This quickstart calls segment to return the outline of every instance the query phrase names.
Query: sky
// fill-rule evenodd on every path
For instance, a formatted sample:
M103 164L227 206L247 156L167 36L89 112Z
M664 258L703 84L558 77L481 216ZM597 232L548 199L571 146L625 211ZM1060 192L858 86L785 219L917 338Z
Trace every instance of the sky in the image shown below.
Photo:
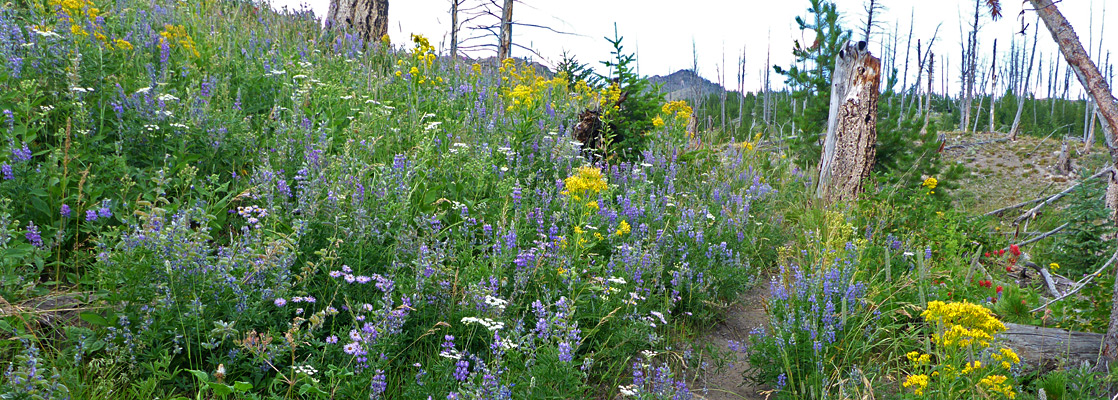
M682 1L650 0L522 0L514 6L514 22L545 26L561 32L526 26L513 27L513 42L534 50L537 54L515 47L512 56L527 57L553 67L567 51L580 61L598 66L598 61L610 58L611 45L603 38L614 36L615 23L627 52L636 53L641 75L664 75L693 66L697 54L699 75L732 89L737 88L737 62L744 53L746 74L743 81L746 91L760 88L767 55L773 64L787 66L793 62L791 51L794 40L812 42L812 32L800 32L795 22L795 16L807 17L808 0L698 0ZM940 29L932 50L937 54L937 68L950 67L937 73L935 87L939 92L945 82L947 92L956 93L959 88L959 59L974 11L974 0L878 0L887 7L876 19L882 23L870 38L870 51L879 57L897 36L896 68L904 72L904 49L911 24L913 49L920 38L926 45L939 25ZM409 46L409 34L424 34L444 55L449 46L450 0L389 0L389 34L396 46ZM1102 20L1118 21L1118 0L1065 0L1057 3L1095 59L1102 38L1102 58L1095 63L1104 64L1108 50L1114 57L1113 63L1118 65L1118 24L1105 29ZM979 38L979 64L989 70L993 40L998 39L998 57L1007 57L1010 41L1031 43L1037 16L1030 10L1021 15L1024 2L1016 0L1001 0L1003 17L994 22L983 6ZM1043 80L1059 52L1044 24L1040 23L1035 71ZM861 31L865 14L863 0L835 0L844 29ZM329 0L270 0L274 8L308 6L321 18L327 11ZM492 47L468 54L477 58L496 55ZM914 80L916 54L911 54L909 84ZM477 43L496 43L496 37L476 39ZM782 77L772 73L773 85L779 87ZM1027 36L1019 34L1023 22L1029 25ZM1076 82L1072 82L1073 94L1081 93ZM477 31L465 31L462 36L476 35ZM1041 82L1040 98L1048 84ZM941 83L941 73L947 73L947 80ZM480 0L466 0L467 5Z

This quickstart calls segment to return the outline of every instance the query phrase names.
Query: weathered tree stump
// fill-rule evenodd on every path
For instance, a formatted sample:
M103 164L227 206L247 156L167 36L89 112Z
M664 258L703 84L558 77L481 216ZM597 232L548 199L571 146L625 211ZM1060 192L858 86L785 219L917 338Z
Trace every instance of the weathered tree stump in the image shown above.
M877 107L880 78L880 60L868 53L866 42L859 42L855 45L848 42L840 52L832 77L832 91L827 134L824 141L823 154L820 163L820 176L816 196L829 200L854 199L863 189L863 182L871 172L875 156Z
M1007 330L995 336L995 340L1003 346L1008 347L1018 354L1023 365L1045 371L1052 370L1061 366L1073 366L1081 364L1086 361L1093 366L1099 361L1104 334L1070 331L1060 329L1005 323Z
M366 45L380 40L388 32L388 0L330 0L328 13L326 19L328 27L346 31L359 35Z

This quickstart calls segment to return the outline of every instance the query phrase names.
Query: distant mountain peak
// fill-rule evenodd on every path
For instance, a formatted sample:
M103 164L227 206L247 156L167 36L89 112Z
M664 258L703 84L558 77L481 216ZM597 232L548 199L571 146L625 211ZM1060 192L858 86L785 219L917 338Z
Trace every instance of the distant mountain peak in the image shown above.
M688 69L683 69L665 76L656 75L648 78L649 82L655 84L662 85L661 92L665 94L666 99L670 101L684 99L702 98L712 94L717 94L725 90L719 85L697 74L694 70Z

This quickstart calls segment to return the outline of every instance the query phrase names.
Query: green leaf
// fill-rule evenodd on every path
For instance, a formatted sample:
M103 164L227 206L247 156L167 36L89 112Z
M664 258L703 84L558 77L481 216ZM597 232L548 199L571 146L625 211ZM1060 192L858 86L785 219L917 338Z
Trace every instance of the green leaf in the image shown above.
M299 389L299 393L302 395L312 394L322 396L328 395L328 393L322 390L315 386L308 383L304 383Z
M91 324L99 326L106 327L110 326L109 320L99 314L87 311L79 313L79 318L84 321Z
M213 390L215 395L222 396L228 396L234 392L234 387L222 383L216 382L209 382L208 385Z
M252 389L253 385L247 382L239 381L238 381L234 383L233 388L238 392L246 392Z
M197 370L189 369L186 370L189 372L193 375L202 383L208 383L209 381L209 376L207 372Z

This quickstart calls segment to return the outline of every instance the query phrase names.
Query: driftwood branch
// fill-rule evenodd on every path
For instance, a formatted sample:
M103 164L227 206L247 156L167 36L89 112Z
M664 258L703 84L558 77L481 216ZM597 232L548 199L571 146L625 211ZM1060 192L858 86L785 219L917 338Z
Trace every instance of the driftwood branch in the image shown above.
M1050 305L1074 294L1078 292L1113 264L1118 258L1118 252L1116 252L1105 264L1093 273L1088 275L1077 282L1075 288L1062 295L1051 300L1042 305L1030 310L1030 312L1037 312L1044 309Z
M1075 184L1060 192L1054 195L1049 197L1039 204L1035 206L1014 220L1013 224L1017 225L1021 222L1031 217L1035 216L1038 211L1045 206L1066 195L1086 181L1099 177L1111 171L1113 167L1107 167L1089 177L1080 180Z

